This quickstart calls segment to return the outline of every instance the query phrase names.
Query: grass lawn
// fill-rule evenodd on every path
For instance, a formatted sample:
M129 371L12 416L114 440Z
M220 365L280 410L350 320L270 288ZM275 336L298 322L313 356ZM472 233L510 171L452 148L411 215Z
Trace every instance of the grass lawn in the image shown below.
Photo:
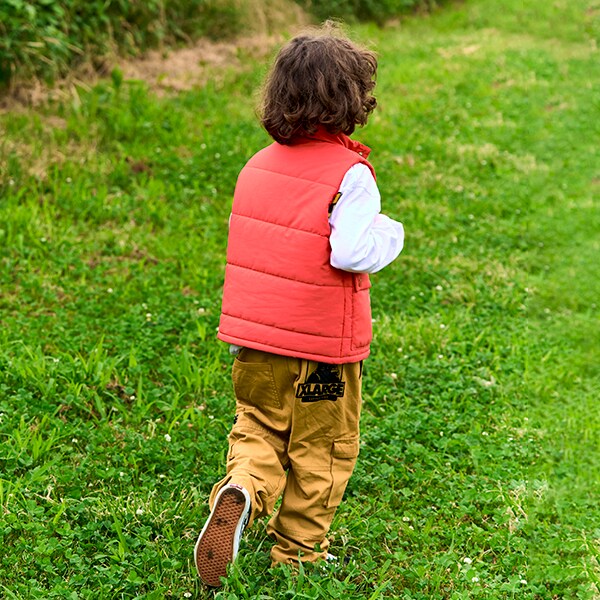
M222 476L233 406L227 348L216 340L230 201L237 173L247 158L269 141L255 119L253 95L265 68L241 53L245 68L220 72L202 89L160 97L138 81L111 80L42 109L14 109L0 115L0 595L8 599L45 598L392 599L600 599L600 260L600 6L593 0L469 0L383 30L361 25L351 31L379 51L378 97L381 109L356 137L371 146L386 213L405 222L407 245L399 260L372 279L375 340L366 368L361 457L331 531L332 551L349 564L301 570L271 569L263 522L248 531L228 582L216 595L199 585L192 561L193 543L208 513L206 498L213 483Z

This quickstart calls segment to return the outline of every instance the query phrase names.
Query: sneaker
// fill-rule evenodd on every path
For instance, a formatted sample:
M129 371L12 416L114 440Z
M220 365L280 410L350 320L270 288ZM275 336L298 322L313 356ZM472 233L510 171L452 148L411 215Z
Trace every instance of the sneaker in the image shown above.
M212 587L222 586L220 578L227 576L227 565L234 561L238 552L240 539L249 519L251 506L250 494L243 487L235 484L227 484L219 492L215 500L214 506L197 540L194 551L196 567L200 577L205 584Z

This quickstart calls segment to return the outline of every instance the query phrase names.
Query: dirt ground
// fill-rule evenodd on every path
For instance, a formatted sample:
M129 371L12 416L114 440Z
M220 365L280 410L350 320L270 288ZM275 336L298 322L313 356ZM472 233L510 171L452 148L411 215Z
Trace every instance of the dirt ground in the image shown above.
M221 69L242 69L242 57L249 57L258 61L266 59L283 39L280 35L255 35L228 42L215 42L204 39L198 40L193 46L165 52L152 51L142 58L133 60L119 60L116 66L121 69L124 79L144 80L152 89L160 93L188 90L204 84L209 78L218 74Z

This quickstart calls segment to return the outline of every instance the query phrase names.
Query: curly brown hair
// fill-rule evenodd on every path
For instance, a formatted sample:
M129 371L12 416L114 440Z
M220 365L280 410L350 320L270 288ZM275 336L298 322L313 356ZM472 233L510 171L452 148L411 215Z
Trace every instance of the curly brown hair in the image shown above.
M375 85L377 62L375 54L342 36L338 27L331 23L326 23L322 28L299 35L288 42L279 52L264 87L260 112L262 125L275 141L288 145L295 137L314 134L320 125L333 134L342 133L350 135L357 125L365 125L370 114L377 105L376 99L371 93Z

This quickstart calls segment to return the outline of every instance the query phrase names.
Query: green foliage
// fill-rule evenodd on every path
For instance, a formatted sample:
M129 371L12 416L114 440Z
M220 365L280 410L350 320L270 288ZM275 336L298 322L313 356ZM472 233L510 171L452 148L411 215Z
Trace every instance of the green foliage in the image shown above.
M242 31L246 14L234 0L152 0L132 2L128 0L90 1L74 0L3 0L0 4L0 85L6 85L14 75L22 79L34 75L50 79L65 73L80 61L90 61L95 68L101 67L107 54L112 51L134 54L162 43L174 43L205 35L225 38Z
M118 70L99 85L47 109L0 113L0 596L8 599L85 598L316 599L489 600L595 600L598 596L600 441L600 373L598 160L600 64L585 0L470 1L384 31L364 24L353 29L355 37L371 40L379 52L378 110L357 137L372 147L385 212L404 221L408 238L401 258L373 279L374 345L365 366L361 456L331 531L331 548L341 562L303 568L271 567L264 521L260 520L244 536L241 555L220 592L203 590L192 567L192 546L208 512L206 501L211 485L222 476L233 407L228 349L216 341L231 195L239 168L268 138L257 125L250 98L264 71L248 57L243 72L227 71L204 88L159 98L142 83L124 80Z

